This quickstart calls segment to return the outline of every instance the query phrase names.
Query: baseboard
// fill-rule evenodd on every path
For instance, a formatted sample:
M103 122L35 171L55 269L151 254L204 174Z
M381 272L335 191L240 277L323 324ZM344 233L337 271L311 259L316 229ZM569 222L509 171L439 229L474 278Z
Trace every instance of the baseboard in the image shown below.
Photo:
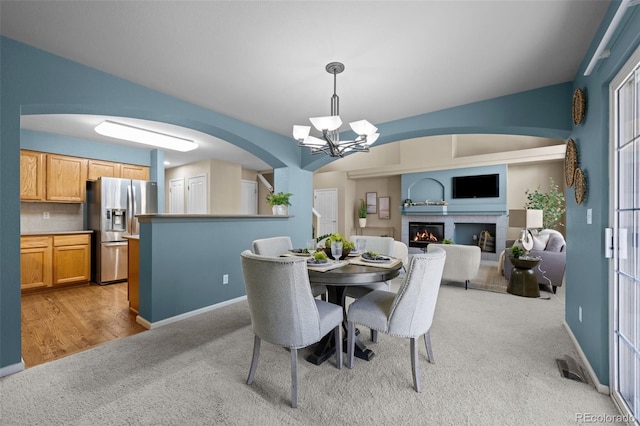
M185 313L175 316L158 321L152 323L139 315L136 318L136 322L147 329L152 329L167 325L178 321L220 308L243 301L247 299L246 295L232 299Z
M563 323L570 336L571 339L575 347L578 352L581 359L586 368L592 382L594 384L597 391L603 394L610 395L610 390L609 386L601 384L598 378L590 364L586 356L582 350L576 338L568 324L565 319Z
M0 368L0 377L2 377L17 373L23 371L25 368L24 360L21 357L21 361L18 363L14 364L4 367Z

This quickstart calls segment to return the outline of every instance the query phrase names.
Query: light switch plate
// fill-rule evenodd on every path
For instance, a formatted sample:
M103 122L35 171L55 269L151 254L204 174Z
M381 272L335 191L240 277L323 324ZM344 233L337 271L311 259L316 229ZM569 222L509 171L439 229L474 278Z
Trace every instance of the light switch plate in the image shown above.
M587 224L592 224L592 209L590 208L588 209L587 210Z

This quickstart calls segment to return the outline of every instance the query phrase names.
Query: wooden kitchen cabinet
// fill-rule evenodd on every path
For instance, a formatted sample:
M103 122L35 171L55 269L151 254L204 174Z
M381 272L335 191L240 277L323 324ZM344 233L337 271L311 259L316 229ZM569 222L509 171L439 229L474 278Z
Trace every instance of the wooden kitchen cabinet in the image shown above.
M138 180L149 180L150 174L149 167L127 164L121 164L121 170L122 178L126 178Z
M128 242L128 297L130 310L136 313L139 313L139 284L140 280L139 267L139 238L135 237L127 238Z
M37 289L51 287L56 285L86 283L90 281L91 254L91 234L66 234L62 235L21 236L21 290Z
M52 286L52 236L26 236L21 238L21 248L20 252L21 266L21 290L28 289L44 288Z
M97 160L88 160L88 180L96 180L100 177L108 177L123 178L141 180L149 180L150 172L149 167L143 166L119 163Z
M46 154L46 200L51 201L73 203L81 203L85 201L85 192L87 176L87 159L51 154Z
M45 154L40 152L21 150L20 153L20 199L24 201L46 201L45 182L46 167L45 160Z
M88 174L87 179L94 181L101 177L106 177L121 178L121 169L122 165L119 163L97 160L93 160L89 159L88 162Z
M90 278L90 269L91 255L90 246L90 234L75 234L73 235L55 235L53 238L53 285L76 283L89 282Z

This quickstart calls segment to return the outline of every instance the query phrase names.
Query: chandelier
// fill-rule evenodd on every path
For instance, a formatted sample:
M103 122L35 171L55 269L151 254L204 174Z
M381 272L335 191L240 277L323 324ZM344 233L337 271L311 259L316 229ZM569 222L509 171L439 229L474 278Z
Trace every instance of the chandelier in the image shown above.
M322 133L322 139L310 135L311 126L307 126L293 125L293 136L298 142L298 146L310 148L312 155L321 152L333 157L342 157L349 152L369 152L369 147L376 141L379 136L378 129L366 120L361 120L350 123L350 127L357 135L356 139L340 141L339 129L342 124L342 120L339 116L339 98L336 92L336 75L344 71L344 65L339 62L332 62L326 65L326 71L334 76L334 92L331 98L331 116L309 118L315 128Z

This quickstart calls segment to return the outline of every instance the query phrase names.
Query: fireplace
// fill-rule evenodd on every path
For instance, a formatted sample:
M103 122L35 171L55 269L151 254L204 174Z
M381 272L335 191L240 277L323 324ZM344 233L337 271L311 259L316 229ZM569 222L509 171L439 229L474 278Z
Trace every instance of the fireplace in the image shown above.
M441 242L444 237L444 223L440 222L409 222L408 234L409 236L409 247L417 247L425 249L429 243L434 243Z

